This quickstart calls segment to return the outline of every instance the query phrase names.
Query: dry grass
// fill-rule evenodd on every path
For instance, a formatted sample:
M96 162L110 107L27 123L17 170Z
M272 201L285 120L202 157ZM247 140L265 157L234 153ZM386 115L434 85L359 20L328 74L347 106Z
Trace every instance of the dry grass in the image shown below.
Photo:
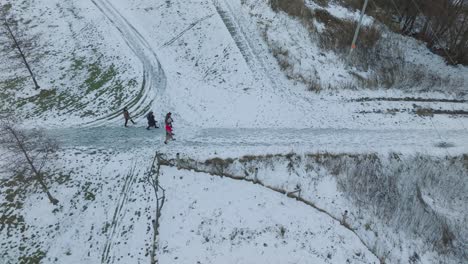
M271 8L276 12L281 11L282 11L293 17L308 21L313 18L313 16L312 12L305 4L304 0L271 0L270 3Z
M267 185L264 176L257 177L257 171L274 170L287 166L290 175L296 175L298 171L325 171L336 178L339 188L351 198L362 209L371 211L386 224L424 241L429 245L433 245L437 252L450 255L459 258L463 253L463 244L467 240L457 232L462 226L431 208L423 197L429 191L439 194L447 194L447 201L454 197L463 197L459 195L467 192L465 186L458 184L466 177L467 155L448 158L437 158L426 156L405 157L396 153L386 156L374 154L348 154L318 153L305 155L289 154L279 155L247 156L237 159L225 159L216 158L203 162L187 161L188 169L228 177L237 180L243 180L262 185L270 189L297 199L303 199L277 187ZM380 252L383 259L387 256L385 252Z
M366 14L370 15L396 32L399 31L399 27L398 23L395 24L392 13L388 11L394 9L394 5L390 1L386 0L372 0L374 1L369 1L369 3L366 10ZM361 10L364 4L364 0L337 0L341 5L349 9L354 10Z
M407 88L418 87L421 91L440 90L450 87L457 88L463 86L463 80L459 78L441 76L434 72L429 72L425 69L421 69L410 63L406 63L400 45L391 39L382 39L381 28L375 24L361 27L357 43L352 56L348 56L349 51L357 24L355 21L339 19L323 9L316 9L311 11L303 0L275 0L270 2L273 9L277 12L281 11L299 20L309 32L312 41L318 39L320 48L324 50L332 51L338 54L344 62L353 66L359 71L370 72L370 75L366 77L356 76L356 82L344 83L341 89L355 89L359 87L371 89L379 87L390 88ZM319 79L313 77L313 73L304 74L296 71L290 56L288 47L272 47L272 51L281 68L289 79L305 84L310 91L320 91L324 89ZM379 0L378 3L370 3L366 12L374 16L388 26L394 23L391 16L381 6L385 5L384 0ZM363 0L341 0L344 5L351 9L361 9ZM318 33L314 24L314 20L324 25L322 32Z
M321 83L316 79L307 82L307 87L308 91L310 91L318 93L323 90L323 87Z
M320 22L326 24L325 31L320 35L321 41L321 48L329 50L333 50L341 52L347 51L350 46L353 39L354 33L357 26L357 21L343 20L334 17L325 10L315 10L315 18ZM375 46L381 37L381 31L374 25L366 26L361 27L357 44L361 49L370 49Z
M350 9L355 10L359 10L361 9L363 5L365 0L338 0L339 3L343 6Z
M294 71L295 65L291 64L291 60L289 57L289 53L287 49L275 46L270 48L279 65L281 69L285 74L288 79L300 82L306 85L309 91L318 92L322 91L323 89L322 85L317 77L305 76L299 72Z

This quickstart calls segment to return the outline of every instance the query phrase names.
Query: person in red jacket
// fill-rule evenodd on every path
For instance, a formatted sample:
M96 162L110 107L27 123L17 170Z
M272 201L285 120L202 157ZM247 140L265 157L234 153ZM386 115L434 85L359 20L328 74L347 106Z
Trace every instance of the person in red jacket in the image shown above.
M165 121L166 136L166 140L164 142L166 145L169 140L175 140L173 137L173 129L172 125L173 121L171 112L170 112L166 114Z

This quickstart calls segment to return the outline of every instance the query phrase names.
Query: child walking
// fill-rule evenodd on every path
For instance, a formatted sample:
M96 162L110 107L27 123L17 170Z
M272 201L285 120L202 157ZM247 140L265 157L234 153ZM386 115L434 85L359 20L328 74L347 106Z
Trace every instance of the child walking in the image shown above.
M175 140L173 137L173 130L172 126L173 120L171 116L172 115L170 111L169 113L166 114L165 121L166 137L166 141L165 139L164 143L167 144L169 140Z

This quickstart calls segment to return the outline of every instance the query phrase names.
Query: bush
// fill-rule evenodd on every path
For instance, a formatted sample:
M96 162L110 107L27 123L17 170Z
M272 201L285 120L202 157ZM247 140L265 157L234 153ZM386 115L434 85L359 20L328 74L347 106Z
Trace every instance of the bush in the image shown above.
M314 18L318 20L316 21L323 23L327 25L337 25L339 24L341 20L330 14L327 10L323 9L315 9L314 12Z
M295 70L296 63L295 59L290 57L288 50L278 46L272 45L271 50L273 55L276 59L281 69L286 75L288 79L297 81L302 83L307 86L307 90L315 92L319 92L323 89L316 72L308 72L306 73Z
M271 8L276 12L281 11L282 11L293 17L301 19L307 21L313 18L312 12L306 5L304 1L305 0L271 0L270 3Z
M445 76L405 60L402 49L407 48L402 41L404 37L391 33L391 37L383 38L381 31L384 26L381 23L361 26L355 49L352 56L348 56L357 23L352 20L345 20L335 17L326 10L318 8L310 12L304 0L294 0L290 2L285 0L278 0L270 2L274 10L284 12L290 16L298 18L308 32L311 42L317 41L320 48L324 50L332 51L340 56L343 62L350 65L359 72L367 72L367 75L356 74L354 79L348 83L339 84L341 89L374 88L378 87L391 88L404 88L413 89L417 87L421 92L436 89L441 92L443 88L458 89L463 86L463 77L453 76ZM304 84L312 91L318 91L323 90L322 83L317 73L297 66L303 53L285 44L277 43L270 40L266 29L263 37L269 43L271 51L288 78ZM391 23L396 23L392 19L391 12L384 12L380 5L383 0L370 4L368 11L380 14L380 18L384 17ZM449 52L451 59L459 63L463 61L468 62L468 51L462 52ZM346 1L350 5L357 2L356 6L362 5L362 1ZM446 51L442 50L440 55L448 56ZM314 20L323 25L318 28Z
M361 9L363 5L365 0L339 0L340 4L348 8L356 10L360 10Z
M322 20L320 22L327 24L325 30L320 36L321 42L320 44L323 49L334 50L340 52L347 52L352 42L357 25L356 21L333 19L331 15L326 16L327 11L323 12L318 12L315 14L320 14L317 18ZM361 26L358 39L356 45L363 49L369 49L373 48L381 37L381 31L374 25L369 26Z
M376 87L393 88L391 87L414 89L415 87L423 91L435 90L439 89L441 91L451 89L456 89L463 87L464 81L463 76L452 76L448 75L444 76L438 73L410 62L405 61L402 49L398 43L398 39L394 40L385 39L380 41L370 50L357 49L348 61L362 71L371 71L371 74L366 78L359 78L358 80L363 87L371 88Z
M338 154L324 153L308 154L303 156L290 153L285 155L247 156L237 159L224 159L215 158L205 162L187 161L189 165L185 169L217 174L221 176L230 175L229 177L240 180L259 181L265 185L272 184L270 189L291 190L298 185L303 186L302 193L310 199L318 183L325 177L332 177L343 194L353 202L357 213L348 223L353 226L361 221L355 219L372 220L380 231L385 231L378 227L391 226L397 231L405 231L409 238L415 238L426 243L423 247L429 250L431 246L445 258L462 260L466 258L465 248L468 241L468 228L463 217L464 206L468 200L468 187L465 180L468 176L467 164L468 155L449 157L436 157L419 155L405 156L395 153L388 155L366 154ZM391 240L383 237L376 240L380 258L385 259L387 249L394 249L395 245L390 244ZM283 171L286 166L289 172L282 178L269 178L271 171ZM223 175L219 173L220 163L223 167ZM363 228L371 229L370 224ZM360 230L356 230L357 234L362 234ZM442 263L459 263L447 261ZM403 254L404 250L396 253Z

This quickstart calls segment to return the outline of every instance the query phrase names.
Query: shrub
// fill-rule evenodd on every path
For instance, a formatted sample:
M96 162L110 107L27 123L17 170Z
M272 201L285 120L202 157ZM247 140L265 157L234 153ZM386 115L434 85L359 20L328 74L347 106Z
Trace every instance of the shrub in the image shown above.
M323 89L321 84L317 78L315 79L309 80L306 84L308 87L308 91L310 91L318 93Z
M318 14L317 19L323 19L319 22L326 23L326 29L321 35L321 47L325 49L338 51L339 52L347 52L350 47L357 25L357 21L341 20L327 16L326 12L315 12ZM362 49L369 49L373 48L381 37L381 31L374 25L369 26L361 26L358 40L356 44Z
M467 228L462 215L468 196L465 180L468 176L467 164L468 155L444 158L418 155L414 156L405 156L394 152L389 155L365 154L341 154L323 153L307 154L303 156L290 153L285 155L247 156L236 160L215 158L205 162L187 161L189 165L186 169L219 174L219 164L225 164L224 171L229 173L230 177L242 180L254 180L244 172L260 170L260 179L265 185L272 184L272 189L282 189L288 186L290 190L295 186L304 186L303 192L305 197L315 191L312 187L326 176L333 175L338 187L356 206L357 215L349 219L351 224L366 223L364 229L374 231L380 238L376 240L377 251L383 260L387 257L386 249L395 247L390 240L379 235L376 230L387 232L379 227L386 226L392 227L397 231L405 231L409 238L413 237L425 243L424 247L429 250L431 246L447 260L452 258L461 260L466 258ZM289 175L281 180L268 177L270 171L284 170L285 166L290 168ZM279 235L284 236L288 231L279 227ZM315 168L316 173L308 173L306 168ZM412 254L411 258L416 260L420 257L416 254ZM445 260L443 263L460 263ZM441 210L441 206L447 206L447 210ZM367 220L365 223L355 219ZM446 212L458 212L454 214Z
M339 88L348 89L355 89L359 87L372 88L381 87L390 88L394 87L401 88L417 87L420 91L435 88L441 91L448 88L458 89L464 85L463 77L453 77L440 75L435 71L429 71L419 65L405 61L402 48L408 48L401 45L403 37L391 33L391 37L382 38L381 30L384 25L376 24L361 26L355 49L351 57L348 54L357 24L355 20L345 20L335 17L326 10L319 8L311 11L303 0L273 0L269 2L274 10L284 12L288 15L299 19L309 33L310 41L315 42L318 38L318 44L321 49L332 51L338 54L345 63L351 65L360 72L368 72L368 75L356 76L355 80L344 84ZM270 41L266 29L264 33L264 38L269 44L272 52L277 60L280 67L290 79L303 83L312 91L318 91L322 90L320 78L312 71L308 71L296 66L302 53L286 45ZM375 3L371 2L366 13L376 15L377 21L386 19L385 26L391 24L400 27L390 12L385 12L384 8L390 8L384 0L380 0ZM454 52L442 50L440 55L448 57L446 53L450 54L451 59L458 63L468 62L468 48L462 51ZM343 0L349 8L362 7L362 0ZM314 20L322 24L319 34L314 24Z
M340 4L348 8L356 10L360 10L362 7L364 3L364 0L339 0Z
M327 25L336 25L340 23L340 19L337 18L329 13L327 10L323 9L315 9L314 12L314 18L318 21Z
M313 18L312 12L306 5L304 1L305 0L271 0L270 3L271 8L276 12L281 11L282 11L293 17L294 17L307 21Z

